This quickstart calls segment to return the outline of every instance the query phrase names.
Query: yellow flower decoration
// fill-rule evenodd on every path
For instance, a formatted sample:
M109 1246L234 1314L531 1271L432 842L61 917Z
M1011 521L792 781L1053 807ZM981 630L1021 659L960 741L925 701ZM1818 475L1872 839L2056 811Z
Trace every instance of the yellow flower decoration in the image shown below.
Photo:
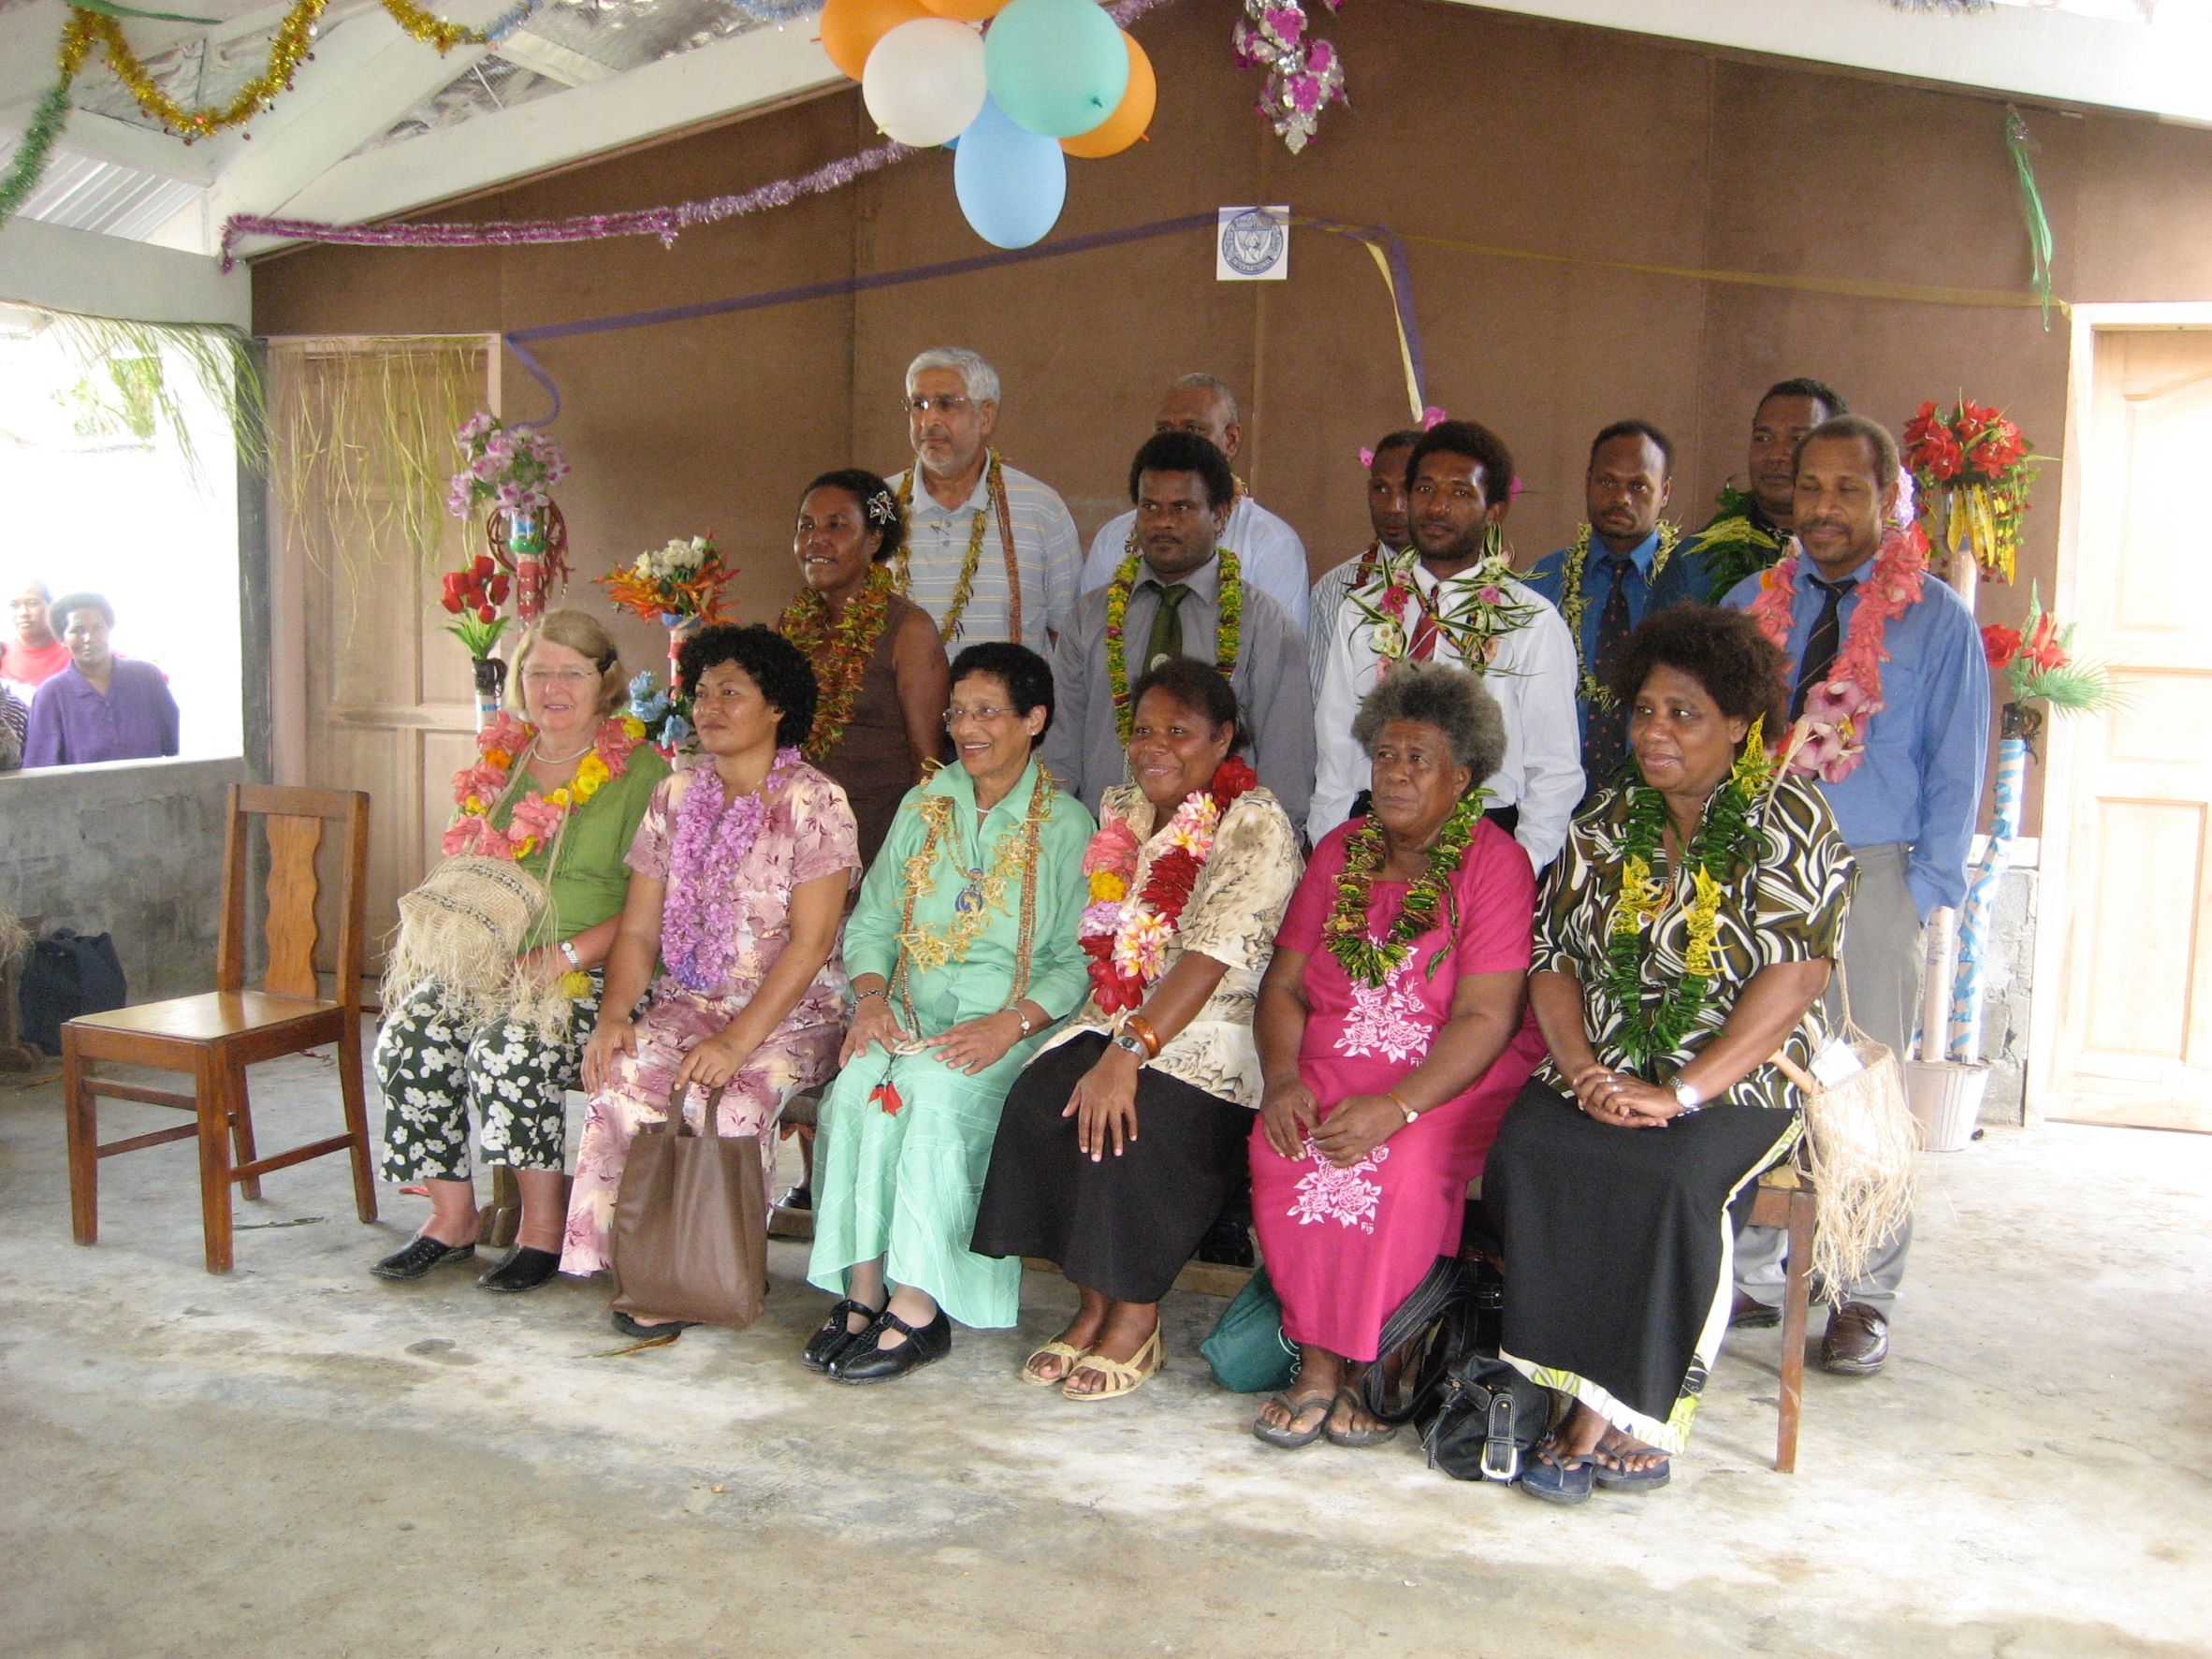
M559 982L559 989L563 996L572 1001L581 999L590 989L589 976L582 970L570 970L562 975Z
M574 785L575 796L578 802L588 800L611 776L609 768L595 751L587 754L579 764L575 774Z
M1723 896L1722 884L1701 866L1695 870L1695 895L1685 920L1687 938L1684 953L1684 974L1700 978L1710 978L1717 934L1718 914Z
M526 837L515 846L514 856L517 862L528 858L533 853L539 844L538 837Z
M1613 916L1611 930L1616 935L1639 933L1648 919L1658 911L1665 896L1651 877L1649 865L1643 858L1632 855L1624 862L1620 900Z
M620 720L619 724L625 735L633 741L642 741L647 735L647 729L643 721L633 716L624 715Z
M552 791L546 798L550 805L567 808L573 802L569 788L563 787Z
M1124 877L1111 869L1094 872L1090 880L1089 895L1092 902L1118 902L1127 895L1127 882Z

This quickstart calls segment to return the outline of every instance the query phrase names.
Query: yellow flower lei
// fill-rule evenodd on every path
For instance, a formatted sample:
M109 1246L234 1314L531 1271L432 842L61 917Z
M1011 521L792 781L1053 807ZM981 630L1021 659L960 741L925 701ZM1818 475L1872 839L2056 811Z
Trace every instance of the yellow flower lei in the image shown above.
M1025 914L1033 904L1034 874L1041 827L1050 811L1055 783L1042 766L1021 826L1000 835L991 866L981 884L977 907L958 914L952 924L941 929L913 921L916 903L935 890L939 850L951 831L954 802L946 794L924 794L916 805L927 826L923 845L904 865L906 900L901 928L896 935L905 961L926 972L965 959L982 931L992 911L1005 911L1008 884L1018 878L1025 881ZM1022 941L1023 982L1026 979L1027 940Z
M1142 559L1132 552L1121 562L1108 589L1105 636L1109 680L1117 733L1124 746L1128 742L1132 720L1124 634L1127 610ZM1232 674L1239 654L1244 597L1239 557L1228 548L1219 548L1219 622L1216 646L1216 665L1225 678Z
M1580 694L1592 706L1610 710L1616 702L1609 688L1599 683L1584 656L1581 627L1588 602L1583 587L1583 573L1594 537L1590 523L1579 524L1575 540L1565 555L1559 609L1567 625L1578 658ZM1657 525L1658 544L1650 571L1650 584L1654 585L1680 543L1680 527L1663 520Z
M959 636L965 611L972 596L986 527L995 507L1004 510L1005 489L1001 462L994 450L986 466L986 506L975 510L969 539L947 612L939 628L941 642L949 644ZM911 595L910 546L903 542L895 557L895 588L901 595ZM920 461L901 473L896 495L902 512L911 506L915 477L920 469ZM1014 615L1018 619L1018 589L1013 598Z

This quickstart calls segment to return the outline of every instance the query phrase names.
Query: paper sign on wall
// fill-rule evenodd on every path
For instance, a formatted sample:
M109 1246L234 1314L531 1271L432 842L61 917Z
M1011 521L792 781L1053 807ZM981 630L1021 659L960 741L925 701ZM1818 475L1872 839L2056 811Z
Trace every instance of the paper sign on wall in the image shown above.
M1223 207L1217 210L1216 278L1223 281L1284 280L1288 277L1289 222L1288 206Z

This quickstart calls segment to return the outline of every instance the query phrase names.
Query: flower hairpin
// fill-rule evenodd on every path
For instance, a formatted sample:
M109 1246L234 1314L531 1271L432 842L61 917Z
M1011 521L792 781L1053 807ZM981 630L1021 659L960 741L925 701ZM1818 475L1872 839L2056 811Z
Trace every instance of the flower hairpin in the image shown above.
M896 520L897 505L895 498L889 489L881 489L870 497L866 503L866 516L871 523L880 526L888 526Z

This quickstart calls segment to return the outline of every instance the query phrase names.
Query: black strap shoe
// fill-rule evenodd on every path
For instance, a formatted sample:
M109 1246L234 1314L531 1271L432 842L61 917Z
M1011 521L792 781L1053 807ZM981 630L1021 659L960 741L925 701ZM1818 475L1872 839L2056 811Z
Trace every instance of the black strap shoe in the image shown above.
M941 1308L928 1324L917 1329L887 1309L829 1365L828 1375L833 1381L850 1384L864 1384L894 1379L949 1354L952 1346L952 1323ZM884 1331L895 1331L905 1335L906 1341L888 1349L876 1345Z
M611 1315L612 1325L619 1332L637 1340L647 1340L675 1336L695 1325L697 1321L671 1320L651 1324L642 1323L621 1310L612 1310Z
M801 1356L803 1365L811 1371L825 1372L842 1352L873 1331L873 1323L881 1311L846 1298L837 1303L822 1325L808 1341ZM856 1314L868 1323L858 1332L851 1331L847 1320Z
M498 1264L476 1280L479 1287L494 1291L518 1293L535 1289L552 1278L559 1271L560 1252L517 1245Z
M437 1267L450 1261L465 1261L474 1257L474 1243L449 1245L424 1235L418 1235L406 1245L374 1264L371 1270L375 1276L391 1281L412 1281L421 1279Z

